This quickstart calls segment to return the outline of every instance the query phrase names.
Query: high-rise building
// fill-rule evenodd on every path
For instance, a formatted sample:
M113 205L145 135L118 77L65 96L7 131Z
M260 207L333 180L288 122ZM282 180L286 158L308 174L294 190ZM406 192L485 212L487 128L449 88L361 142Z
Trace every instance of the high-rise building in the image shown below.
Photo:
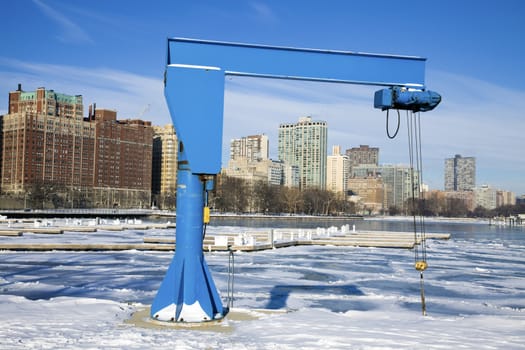
M378 166L379 154L379 148L375 147L370 147L367 145L360 145L359 147L355 147L346 150L346 154L348 158L349 173L351 172L351 168L355 166L369 164Z
M345 155L341 155L340 150L340 146L333 146L332 151L332 155L327 157L327 178L326 189L334 192L345 193L347 188L348 176L348 157Z
M313 121L311 117L304 117L299 119L298 123L294 124L289 123L285 124L280 124L279 128L278 149L279 160L283 161L288 164L298 166L299 170L300 189L313 188L325 189L326 183L327 141L327 123L323 121Z
M175 130L172 124L170 124L163 126L154 126L152 165L152 193L157 194L176 193L178 147L178 142Z
M474 189L476 181L476 162L474 157L463 157L460 155L455 155L455 157L445 159L445 170L444 174L445 180L445 191L469 191Z
M88 198L91 203L84 205L105 206L132 206L149 205L151 190L151 169L152 135L151 123L140 120L117 120L115 111L90 108L89 117L83 118L82 95L71 96L40 88L32 92L22 91L20 84L18 89L9 93L9 107L8 114L2 117L3 130L2 161L1 178L2 190L6 192L32 194L42 190L43 184L51 189L56 197L72 203L73 207L80 197L86 204Z
M269 140L267 135L250 135L252 136L243 137L239 139L235 139L231 140L230 147L230 159L235 160L242 158L245 158L251 161L265 160L269 158Z

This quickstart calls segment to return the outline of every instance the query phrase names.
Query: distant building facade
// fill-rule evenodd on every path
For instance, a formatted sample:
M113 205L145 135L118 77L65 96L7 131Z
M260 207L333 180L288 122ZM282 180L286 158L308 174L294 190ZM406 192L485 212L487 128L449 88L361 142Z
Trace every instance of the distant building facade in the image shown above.
M445 159L445 173L444 171L445 179L445 191L472 191L476 185L476 161L474 157L462 157L461 155L457 155L453 158L449 158Z
M355 177L348 180L348 188L351 189L352 197L359 197L353 200L356 204L359 212L369 215L382 213L386 209L388 208L385 189L382 178L379 176L372 176L360 178Z
M340 193L345 193L347 189L348 177L348 159L347 155L341 155L339 146L333 146L332 151L332 155L327 157L327 165L326 176L327 180L326 185L326 189L333 192Z
M283 184L283 163L279 161L275 161L270 159L255 161L251 161L246 158L241 158L237 159L231 160L228 163L228 167L223 169L222 173L227 176L244 179L252 184L261 181L273 185L279 185Z
M269 140L267 135L250 135L252 136L243 137L239 139L235 139L231 140L230 145L230 159L235 160L245 158L250 161L265 160L269 158Z
M489 210L497 208L497 190L487 185L481 185L483 186L473 188L474 196L474 206L477 207L479 206Z
M135 207L149 204L151 193L151 172L152 132L151 123L140 120L117 120L115 111L91 108L87 118L83 118L83 105L82 96L76 95L72 96L41 88L31 92L24 92L19 84L18 89L9 93L9 105L8 114L2 117L2 148L1 185L2 191L10 193L32 195L41 190L44 185L50 188L65 201L69 201L72 207L78 206L80 197L84 206L130 206Z
M348 172L351 173L351 169L355 166L364 165L368 164L378 166L379 164L379 148L375 147L370 147L367 145L361 145L358 147L354 147L350 149L347 149L345 153L348 158L348 168L349 166Z
M360 178L380 177L383 183L386 209L390 207L404 208L407 200L414 197L418 198L420 193L420 186L419 173L407 166L403 165L383 165L379 166L369 165L360 165L352 167L351 179ZM348 190L354 190L349 186Z
M310 117L302 117L296 124L288 123L279 125L278 144L278 156L281 161L298 167L300 176L299 176L300 189L315 188L325 189L326 183L327 143L327 123L323 121L315 121Z
M443 191L443 197L447 200L458 200L464 203L466 209L470 211L474 210L476 205L474 193L473 191Z
M516 205L517 202L515 193L514 193L510 191L501 190L497 190L496 193L496 206L499 207L509 205Z
M292 188L299 188L300 184L300 175L299 168L297 165L293 165L286 163L282 162L283 170L283 178L282 185Z
M516 194L513 192L501 190L497 190L496 193L496 207L500 207L506 205L516 205Z
M164 126L153 126L154 135L153 136L152 172L152 194L161 194L174 193L176 192L177 170L178 148L178 141L174 127L171 123Z

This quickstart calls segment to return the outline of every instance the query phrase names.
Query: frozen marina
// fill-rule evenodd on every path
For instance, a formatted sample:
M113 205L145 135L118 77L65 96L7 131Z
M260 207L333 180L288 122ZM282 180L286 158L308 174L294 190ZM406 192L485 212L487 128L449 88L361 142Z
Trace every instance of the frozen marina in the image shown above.
M424 273L428 316L422 317L419 295L419 274L413 268L413 251L405 249L340 246L295 246L282 249L235 253L234 309L251 314L247 321L227 316L217 329L195 328L160 329L137 327L126 322L132 314L149 307L174 252L168 251L33 252L0 251L0 349L96 349L140 349L159 345L179 349L377 349L422 348L525 349L525 233L523 228L490 227L484 223L463 223L431 222L427 224L428 232L451 232L450 240L432 240L428 241L429 269ZM173 229L82 232L66 232L61 235L24 234L20 237L0 237L0 243L22 240L44 242L125 243L149 236L173 238ZM226 297L228 260L228 252L210 252L205 256L219 290ZM209 236L218 232L265 231L278 225L272 222L224 223L208 227ZM358 221L357 230L409 231L408 221ZM301 222L297 226L315 225Z
M25 251L44 251L61 250L72 251L133 250L174 250L176 246L175 237L171 231L167 232L169 236L165 237L166 231L160 236L151 235L151 230L175 228L174 224L168 223L153 223L145 224L140 220L87 220L76 219L73 226L69 219L63 220L10 220L6 227L0 226L0 236L9 237L18 237L24 234L31 234L26 238L9 240L5 242L0 241L0 250ZM414 232L370 231L356 230L355 224L345 224L340 227L335 226L310 228L273 228L254 230L247 228L234 232L228 231L213 230L203 239L203 249L207 251L255 251L304 245L358 246L363 247L400 248L409 249L422 242L420 237L414 237ZM131 231L126 234L127 241L123 242L107 242L103 239L104 235L92 235L88 240L80 233L114 231ZM55 239L43 241L38 238L38 234L57 235L65 233L66 237L59 240ZM427 233L426 239L449 239L451 234L445 233Z

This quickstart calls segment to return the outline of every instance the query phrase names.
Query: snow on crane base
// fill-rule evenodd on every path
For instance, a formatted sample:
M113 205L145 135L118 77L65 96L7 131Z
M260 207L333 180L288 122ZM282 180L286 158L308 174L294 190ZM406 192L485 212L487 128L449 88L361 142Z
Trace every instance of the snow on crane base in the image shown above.
M137 327L149 329L180 329L222 333L233 333L235 325L241 322L257 320L265 318L273 314L281 314L287 312L286 310L251 309L242 309L236 308L229 310L227 314L222 318L203 322L168 322L156 320L150 317L150 307L139 307L128 319L124 320L124 324L129 324Z

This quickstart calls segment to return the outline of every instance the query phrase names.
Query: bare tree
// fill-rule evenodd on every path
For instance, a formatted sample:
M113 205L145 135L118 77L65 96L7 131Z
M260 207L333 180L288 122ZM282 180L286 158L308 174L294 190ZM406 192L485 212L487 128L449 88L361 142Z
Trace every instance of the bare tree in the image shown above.
M293 214L297 214L301 209L302 211L303 203L302 194L298 188L284 187L281 189L281 193L283 201L283 209L287 212Z

